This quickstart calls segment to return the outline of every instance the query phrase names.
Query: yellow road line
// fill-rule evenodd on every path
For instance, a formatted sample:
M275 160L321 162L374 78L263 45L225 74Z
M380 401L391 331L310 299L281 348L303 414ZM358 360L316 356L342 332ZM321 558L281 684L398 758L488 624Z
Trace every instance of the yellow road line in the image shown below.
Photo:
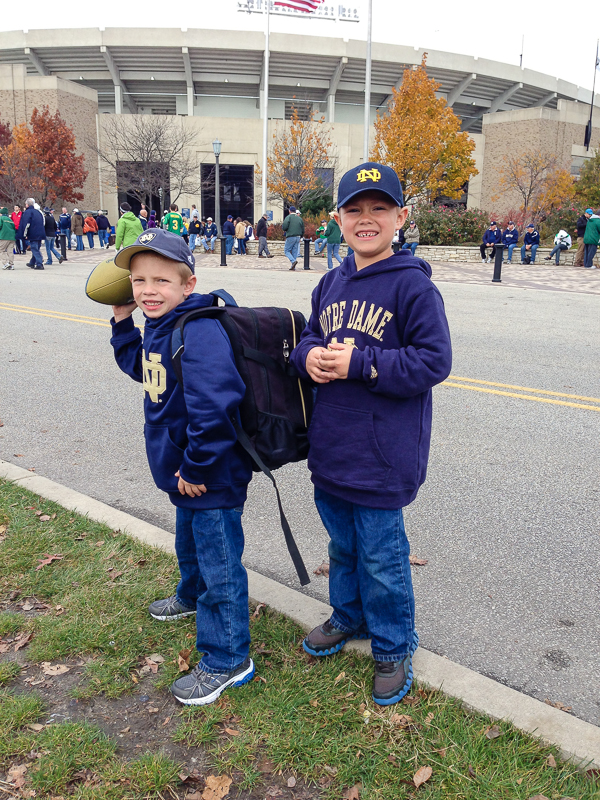
M550 404L586 409L596 411L600 411L600 405L596 406L576 403L558 400L542 397L506 392L498 390L488 389L478 386L466 386L461 384L453 383L447 380L440 385L456 388L484 393L504 396Z
M498 383L482 380L451 375L448 377L452 380L461 381L489 386L498 387L542 394L559 397L563 397L575 400L581 400L600 403L600 398L595 398L555 392L551 391L501 383Z
M13 307L0 306L1 309L12 311L19 313L24 313L38 316L42 316L53 319L57 319L104 327L110 327L110 324L98 321L96 322L84 319L74 319L73 317L63 316L56 314L38 312L30 310L21 309Z
M72 319L73 321L90 320L97 322L103 322L109 325L108 321L97 318L87 316L72 314L68 312L61 312L45 309L22 306L0 302L0 308L3 308L7 310L20 311L24 313L33 312L31 313L37 312L41 315L56 317L62 319Z

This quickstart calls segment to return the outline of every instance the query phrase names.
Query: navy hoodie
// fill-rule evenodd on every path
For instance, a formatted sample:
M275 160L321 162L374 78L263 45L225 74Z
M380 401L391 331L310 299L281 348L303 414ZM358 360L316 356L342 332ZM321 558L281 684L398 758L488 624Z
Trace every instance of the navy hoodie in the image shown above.
M318 385L316 402L309 431L310 448L308 462L314 484L333 495L361 505L387 509L401 508L412 502L425 479L430 443L433 387L448 377L451 366L451 343L442 297L430 279L431 267L405 250L357 272L353 256L347 257L339 267L325 274L313 292L311 317L291 360L302 375L306 377L305 361L311 348L335 341L354 344L348 378Z
M145 439L149 465L157 487L168 493L171 501L176 506L194 509L233 508L244 504L251 473L249 458L239 445L231 419L238 414L238 409L245 393L245 386L236 368L230 342L220 323L211 319L192 320L185 328L184 340L185 349L181 360L184 390L178 385L171 361L171 343L173 330L180 316L195 308L211 305L212 296L193 294L172 311L157 319L146 318L143 340L131 317L116 323L112 320L112 343L118 367L144 386ZM207 485L207 492L198 497L182 496L177 489L178 479L174 474L178 471L188 483Z

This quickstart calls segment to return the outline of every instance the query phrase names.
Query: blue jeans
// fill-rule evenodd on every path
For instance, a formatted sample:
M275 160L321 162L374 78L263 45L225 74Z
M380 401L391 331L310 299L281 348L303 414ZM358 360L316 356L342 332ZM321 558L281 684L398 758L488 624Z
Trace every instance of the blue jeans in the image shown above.
M325 247L327 243L327 240L323 238L323 239L319 238L315 243L315 255L318 255Z
M371 637L372 652L375 660L393 662L402 660L408 654L414 632L414 599L409 560L410 547L405 533L402 509L387 510L363 506L335 497L319 488L315 488L315 502L322 521L330 536L329 551L330 561L329 580L330 602L333 608L331 620L334 626L347 632L368 631Z
M526 255L528 252L531 256L531 263L535 263L535 256L539 245L533 243L530 250L526 252L526 245L521 246L521 263L523 263Z
M34 263L35 266L43 266L43 259L40 250L41 242L28 240L27 243L30 247L31 251L31 257L29 263Z
M67 238L67 246L70 251L71 247L71 230L69 229L61 229L60 232L61 235L65 235Z
M300 236L290 236L285 239L284 255L289 259L292 264L298 260L300 247Z
M56 250L54 245L55 237L51 237L47 236L45 240L45 244L47 256L47 265L52 265L52 255L53 253L58 260L62 259L61 254Z
M584 247L584 267L589 268L593 267L593 261L597 251L599 245L585 244Z
M196 245L196 242L198 235L194 233L190 234L189 235L189 248L192 254L194 250Z
M84 250L83 237L82 235L76 235L77 244L76 251L80 251Z
M205 236L201 239L206 253L210 249L213 253L215 248L215 243L217 239L217 236L209 237Z
M408 243L405 242L402 246L401 250L409 249L411 250L411 254L414 256L416 250L418 246L418 242Z
M511 263L512 261L512 256L513 250L517 247L517 243L513 243L508 245L507 244L508 258L506 263Z
M199 664L204 671L215 673L229 671L240 665L248 655L250 642L247 575L241 561L244 545L244 537L241 522L243 508L195 510L177 507L176 512L176 529L175 546L181 577L176 594L182 604L197 609L197 649L204 654Z
M90 232L87 232L87 236L88 240L89 248L92 249L94 248L94 235L92 231L88 231Z
M327 254L328 268L329 270L333 268L333 256L337 259L339 265L344 260L340 258L339 253L339 243L327 243Z
M246 254L245 238L237 238L238 248L238 254Z
M109 233L108 229L104 230L99 229L98 232L99 243L100 247L104 247L108 246L109 237Z
M555 261L556 265L560 265L560 253L564 250L568 249L567 244L562 243L555 245L548 257L549 261L555 255Z
M227 235L225 236L226 244L226 255L231 255L233 251L234 237L233 235Z

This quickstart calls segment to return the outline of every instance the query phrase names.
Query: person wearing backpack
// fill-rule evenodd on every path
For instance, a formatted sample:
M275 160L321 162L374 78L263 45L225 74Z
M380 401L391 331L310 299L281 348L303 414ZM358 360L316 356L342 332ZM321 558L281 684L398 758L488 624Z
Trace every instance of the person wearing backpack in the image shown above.
M181 578L172 596L152 602L148 613L161 623L196 614L197 650L203 654L196 668L175 681L170 689L177 700L186 705L204 705L214 702L225 689L240 686L253 678L254 665L249 653L250 642L247 575L241 559L245 541L241 519L251 473L251 459L237 442L236 426L240 421L239 407L247 390L234 361L232 346L219 320L207 318L190 319L185 328L185 348L180 361L183 389L173 368L171 347L173 333L179 320L190 311L213 305L213 296L193 293L196 283L194 257L180 235L157 229L141 234L134 244L121 250L115 257L115 265L131 272L134 302L113 308L111 343L119 369L143 385L146 447L150 468L157 487L166 493L176 508L175 546ZM144 341L131 315L138 306L145 316Z

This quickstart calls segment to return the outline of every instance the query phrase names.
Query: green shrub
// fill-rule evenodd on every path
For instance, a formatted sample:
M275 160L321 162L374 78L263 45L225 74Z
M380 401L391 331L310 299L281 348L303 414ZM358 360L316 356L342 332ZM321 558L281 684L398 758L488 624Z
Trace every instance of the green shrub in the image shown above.
M542 240L554 240L554 236L562 229L569 233L575 242L576 236L576 221L584 209L580 210L570 205L568 205L552 212L540 225L540 235Z
M439 205L420 205L413 216L420 231L420 243L428 245L461 245L481 242L483 233L489 225L491 218L489 214L483 211L474 209L465 209L461 207L452 208Z

